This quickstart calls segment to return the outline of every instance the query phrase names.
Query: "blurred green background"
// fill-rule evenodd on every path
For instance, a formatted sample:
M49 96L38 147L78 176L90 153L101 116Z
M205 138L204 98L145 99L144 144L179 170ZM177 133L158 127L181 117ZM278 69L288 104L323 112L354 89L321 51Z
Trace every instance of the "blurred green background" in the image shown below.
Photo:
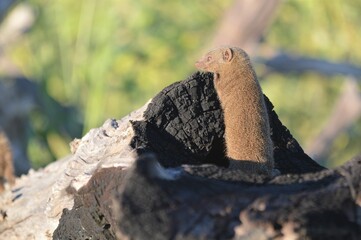
M74 136L79 138L90 129L98 127L109 117L119 119L141 106L164 87L176 81L182 80L195 71L194 61L206 51L205 47L210 41L221 18L234 1L228 0L171 1L151 0L82 0L78 1L68 0L57 1L39 0L26 1L35 11L35 22L29 31L20 39L6 49L6 53L19 68L26 77L36 82L41 86L42 92L62 105L75 107L78 113L67 117L52 111L52 104L45 105L46 111L51 112L52 118L38 111L32 111L31 116L32 130L29 143L28 153L34 168L40 167L69 153L68 144ZM332 61L349 62L355 65L360 65L361 57L361 0L340 1L312 0L290 0L282 2L272 24L265 34L262 45L293 53ZM344 77L326 77L313 73L298 75L271 74L261 82L264 91L272 101L281 120L289 129L302 146L306 148L318 134L330 115L343 83ZM340 135L333 144L330 158L326 165L332 167L342 163L359 153L361 144L361 118L349 129ZM83 129L77 129L72 135L55 128L56 124L70 124L78 122Z

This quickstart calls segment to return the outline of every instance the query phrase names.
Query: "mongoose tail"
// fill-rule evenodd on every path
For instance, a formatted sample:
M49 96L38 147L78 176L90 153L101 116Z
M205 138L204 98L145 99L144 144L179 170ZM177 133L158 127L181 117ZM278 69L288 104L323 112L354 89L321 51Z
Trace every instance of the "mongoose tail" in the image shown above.
M235 168L242 168L257 173L263 173L271 175L274 166L273 151L273 142L272 144L268 115L262 91L249 58L245 51L239 48L233 47L222 47L211 51L198 60L195 65L200 70L214 73L214 84L224 113L225 131L225 141L227 156L231 161L230 167Z

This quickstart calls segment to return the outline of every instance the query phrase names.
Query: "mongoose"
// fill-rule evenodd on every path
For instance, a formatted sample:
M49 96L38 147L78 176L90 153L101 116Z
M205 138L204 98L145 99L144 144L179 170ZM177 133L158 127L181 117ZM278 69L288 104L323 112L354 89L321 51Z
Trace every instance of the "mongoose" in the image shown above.
M4 183L7 182L11 184L12 185L15 181L13 164L12 153L9 142L8 141L6 136L0 128L0 191L1 193L4 189Z
M214 77L214 85L224 113L225 131L225 141L227 158L230 160L230 168L240 168L255 173L260 173L272 175L274 165L273 152L273 142L272 144L268 115L261 88L247 53L241 49L236 47L222 47L209 52L196 62L196 66L199 70L213 73Z

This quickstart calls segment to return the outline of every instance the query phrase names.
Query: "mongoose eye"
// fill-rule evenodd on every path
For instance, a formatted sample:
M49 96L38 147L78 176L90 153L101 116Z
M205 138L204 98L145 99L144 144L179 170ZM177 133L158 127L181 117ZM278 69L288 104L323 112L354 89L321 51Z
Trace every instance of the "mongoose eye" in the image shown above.
M208 56L207 59L208 62L212 60L212 57L210 56Z

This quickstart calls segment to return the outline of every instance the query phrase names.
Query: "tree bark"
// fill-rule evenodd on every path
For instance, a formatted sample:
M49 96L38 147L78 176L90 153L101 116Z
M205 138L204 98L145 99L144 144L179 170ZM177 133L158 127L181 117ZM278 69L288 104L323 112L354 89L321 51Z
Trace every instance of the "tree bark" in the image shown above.
M107 120L101 128L93 129L80 140L74 140L71 144L73 155L50 165L46 168L17 179L12 192L8 190L0 198L0 208L3 218L0 225L0 239L77 239L81 238L98 239L195 239L252 239L261 237L286 239L293 236L297 238L342 237L354 240L360 233L360 213L361 159L357 158L335 170L326 170L306 155L287 129L279 120L269 100L265 97L269 113L276 166L282 175L271 179L263 176L226 168L228 162L224 155L223 138L224 129L221 110L212 82L212 75L196 73L186 80L167 87L142 108L121 120Z

